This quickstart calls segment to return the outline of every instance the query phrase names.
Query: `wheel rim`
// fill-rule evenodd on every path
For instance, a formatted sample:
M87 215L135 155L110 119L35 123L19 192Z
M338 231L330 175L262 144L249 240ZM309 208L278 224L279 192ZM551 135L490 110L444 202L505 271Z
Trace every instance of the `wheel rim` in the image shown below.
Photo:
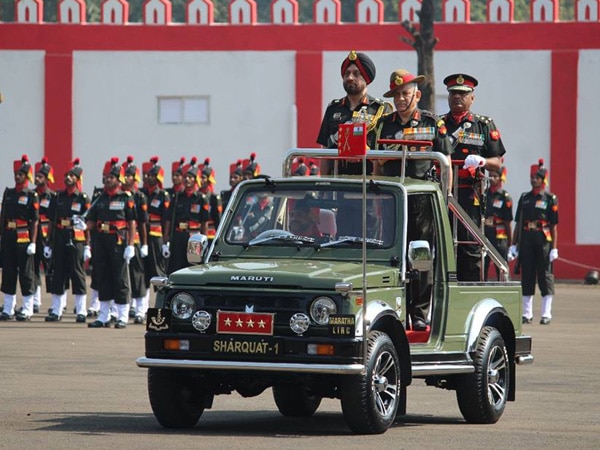
M397 390L398 380L397 368L393 356L388 352L382 352L379 356L374 367L372 377L372 390L375 402L375 406L379 414L383 416L389 415L394 408L397 401L398 389Z
M488 363L487 382L487 390L489 403L496 408L502 408L506 400L507 390L506 382L507 380L507 365L504 350L500 347L496 346L491 351Z

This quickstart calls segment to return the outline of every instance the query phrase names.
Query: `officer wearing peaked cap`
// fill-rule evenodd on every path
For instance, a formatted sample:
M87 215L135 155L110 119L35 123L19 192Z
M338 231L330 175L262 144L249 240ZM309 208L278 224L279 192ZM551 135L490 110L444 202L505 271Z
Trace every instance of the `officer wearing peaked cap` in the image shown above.
M449 161L452 150L443 121L432 112L418 108L418 102L421 96L419 86L426 78L422 75L415 75L404 69L397 69L390 74L389 91L384 93L384 97L393 98L396 111L378 120L371 141L372 148L383 148L387 150L399 150L399 144L377 144L377 138L422 141L432 141L432 147L424 149L411 145L408 150L432 150L446 155ZM427 331L427 320L433 281L433 271L421 273L419 282L411 283L411 300L409 304L412 331ZM433 246L433 216L430 200L427 196L410 196L408 204L409 217L415 218L409 224L407 240L426 240ZM433 166L433 160L418 161L406 161L405 176L421 179L430 179ZM386 176L400 176L402 172L401 162L380 160L375 164L375 171Z
M454 148L452 159L456 174L455 178L458 190L455 194L459 202L475 223L479 225L482 221L482 210L485 206L486 187L483 183L485 170L499 170L502 165L502 160L505 150L499 131L491 118L470 112L475 98L474 91L479 82L472 76L462 73L448 75L444 80L448 93L448 102L450 111L441 117L445 122L450 139ZM460 281L480 281L482 272L481 261L481 247L476 244L459 244L457 248L457 276ZM458 224L457 235L459 241L474 241L465 227Z
M379 138L386 139L420 140L431 141L433 145L432 150L449 156L452 152L443 121L432 112L418 108L418 103L421 97L419 86L426 78L422 75L415 75L404 69L397 69L390 74L389 90L384 93L384 97L393 99L396 111L378 120L375 128L375 132L368 136L371 148L398 149L398 144L389 144L380 145L375 141ZM408 161L406 165L406 176L421 179L427 179L433 166L432 161ZM400 176L401 172L400 161L381 161L376 168L377 172L390 176Z
M316 142L326 148L338 148L338 129L340 124L355 122L363 115L371 130L378 118L393 111L391 104L380 99L375 98L367 94L367 86L375 79L376 71L374 62L366 54L352 50L343 60L341 66L341 74L343 82L343 87L347 95L342 98L334 100L328 105L323 118ZM349 174L362 174L362 163L348 162L343 161L338 163L338 173ZM333 174L334 166L332 161L323 160L321 166L321 173L326 175ZM372 171L372 164L368 162L368 171Z
M0 315L0 320L11 320L15 317L17 279L20 285L23 304L20 312L16 315L16 319L20 321L29 321L33 313L33 295L35 291L34 255L36 251L36 245L39 216L39 200L36 192L28 187L33 178L33 169L26 154L13 163L15 188L6 188L2 200L2 208L0 212L0 231L2 242L2 254L1 258L2 274L1 290L4 295L4 304L3 311Z
M90 233L86 226L84 230L82 218L80 222L76 218L85 215L90 206L90 200L86 193L81 191L81 181L83 174L79 159L75 159L71 164L71 168L66 171L64 178L64 189L57 192L56 200L49 212L51 220L50 238L48 242L48 247L44 248L44 255L50 257L51 274L48 278L48 289L51 294L52 304L51 310L45 320L49 322L56 322L61 320L63 310L66 305L67 286L71 285L75 306L76 322L83 324L86 320L86 309L87 297L85 261L91 258Z

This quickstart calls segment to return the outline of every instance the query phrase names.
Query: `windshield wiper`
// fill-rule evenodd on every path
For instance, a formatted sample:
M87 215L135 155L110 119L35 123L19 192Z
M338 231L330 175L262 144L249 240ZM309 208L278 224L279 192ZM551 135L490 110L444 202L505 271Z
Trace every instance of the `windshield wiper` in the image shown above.
M349 245L362 244L363 240L361 237L353 236L341 236L337 239L320 245L320 248L330 247L334 246L343 245ZM376 246L380 247L384 245L384 241L372 238L366 238L365 241L368 246Z
M247 246L251 246L263 244L272 241L276 241L286 243L290 243L294 245L306 245L315 243L315 238L290 234L282 234L280 235L271 235L263 237L258 236L247 243Z

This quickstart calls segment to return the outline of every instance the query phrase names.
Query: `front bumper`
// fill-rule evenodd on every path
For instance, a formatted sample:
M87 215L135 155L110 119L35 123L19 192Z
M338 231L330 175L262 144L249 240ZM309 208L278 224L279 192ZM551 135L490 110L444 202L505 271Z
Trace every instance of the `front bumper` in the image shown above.
M141 357L136 360L136 364L140 367L145 368L162 368L185 369L208 370L225 370L248 371L281 372L312 374L340 374L344 375L361 374L365 374L365 366L361 364L314 364L267 362L233 361L212 361L196 360L174 359L163 359L155 358Z

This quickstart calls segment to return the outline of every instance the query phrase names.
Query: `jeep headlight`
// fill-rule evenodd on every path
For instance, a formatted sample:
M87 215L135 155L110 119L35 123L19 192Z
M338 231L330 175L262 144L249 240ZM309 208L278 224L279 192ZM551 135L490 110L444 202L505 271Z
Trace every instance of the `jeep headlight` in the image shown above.
M337 308L335 302L331 298L327 297L319 297L313 301L310 307L310 315L314 322L320 325L324 325L328 324L329 320L329 316L337 312Z
M211 314L206 311L200 310L193 314L192 320L192 324L195 329L201 332L206 331L210 326L212 319Z
M171 301L171 309L174 317L182 320L189 319L195 311L195 301L193 297L188 293L184 292L180 292L173 297Z
M295 313L290 319L290 326L291 330L295 332L296 334L300 335L307 331L309 327L309 319L307 315L303 313Z

